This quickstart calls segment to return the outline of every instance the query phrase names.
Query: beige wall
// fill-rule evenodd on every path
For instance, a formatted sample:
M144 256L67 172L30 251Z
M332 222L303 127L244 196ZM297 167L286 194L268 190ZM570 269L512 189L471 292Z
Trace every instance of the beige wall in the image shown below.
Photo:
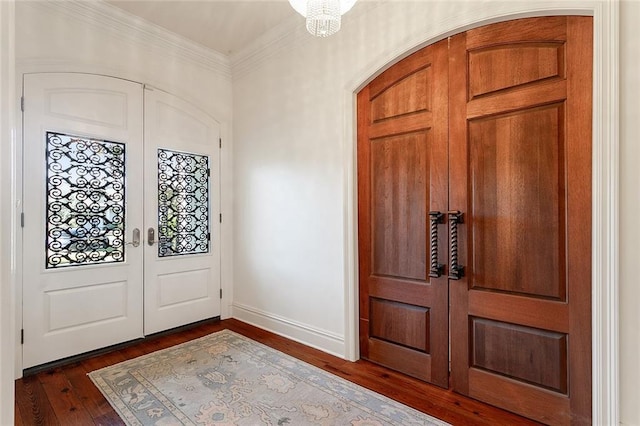
M636 0L625 0L620 3L620 248L620 317L620 393L621 423L627 425L640 425L640 228L640 46L640 2Z

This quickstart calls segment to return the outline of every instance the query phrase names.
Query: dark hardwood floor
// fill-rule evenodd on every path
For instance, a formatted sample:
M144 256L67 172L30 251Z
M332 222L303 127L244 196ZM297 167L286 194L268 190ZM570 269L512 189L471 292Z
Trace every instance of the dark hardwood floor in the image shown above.
M174 334L154 337L127 347L28 376L16 381L16 425L123 425L123 422L87 376L88 372L129 359L206 335L224 329L230 329L269 346L426 413L455 425L533 425L537 424L521 417L461 396L366 361L349 362L236 320L232 319L203 324Z

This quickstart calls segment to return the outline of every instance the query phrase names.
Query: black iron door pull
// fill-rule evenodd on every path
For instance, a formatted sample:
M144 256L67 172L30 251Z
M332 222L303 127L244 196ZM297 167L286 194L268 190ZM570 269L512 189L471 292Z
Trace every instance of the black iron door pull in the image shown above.
M450 232L450 258L449 279L458 280L464 276L464 267L458 264L458 224L463 222L463 214L458 211L449 211L448 216Z
M438 211L429 211L430 227L430 266L429 277L437 278L441 276L444 269L444 265L438 263L438 244L437 225L443 223L444 214Z

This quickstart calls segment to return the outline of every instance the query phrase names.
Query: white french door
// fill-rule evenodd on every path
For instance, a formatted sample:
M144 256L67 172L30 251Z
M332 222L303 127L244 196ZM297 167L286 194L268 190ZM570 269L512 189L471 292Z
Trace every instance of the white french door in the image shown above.
M23 326L25 335L23 350L23 368L29 367L142 336L143 258L142 246L131 245L134 229L142 227L143 215L142 159L143 153L142 86L128 81L91 75L54 73L24 75L24 156Z
M195 108L164 92L144 90L141 84L105 76L63 73L24 75L24 139L23 326L24 332L23 369L137 338L147 334L219 315L219 224L216 219L219 206L218 171L218 124Z
M209 188L219 188L219 125L200 110L168 93L155 89L145 89L145 229L146 241L144 255L145 270L144 331L146 335L204 319L220 315L220 251L219 192Z

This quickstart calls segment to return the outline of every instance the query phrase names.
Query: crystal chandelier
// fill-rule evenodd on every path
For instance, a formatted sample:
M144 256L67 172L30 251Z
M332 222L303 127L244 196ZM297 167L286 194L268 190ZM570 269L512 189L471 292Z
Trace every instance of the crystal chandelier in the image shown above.
M341 16L350 10L357 0L289 0L289 2L296 11L306 18L306 29L313 35L321 37L327 37L337 32L341 26Z

